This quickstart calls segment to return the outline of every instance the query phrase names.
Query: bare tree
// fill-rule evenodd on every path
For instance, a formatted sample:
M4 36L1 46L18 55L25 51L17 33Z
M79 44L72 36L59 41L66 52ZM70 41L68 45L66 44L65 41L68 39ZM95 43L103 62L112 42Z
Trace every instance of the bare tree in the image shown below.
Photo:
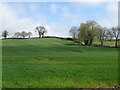
M21 37L24 38L28 35L27 32L23 31L21 33Z
M19 32L17 32L13 35L17 38L19 38L21 35L21 33Z
M38 31L39 37L40 38L44 36L44 35L47 31L47 29L43 26L37 26L35 30L37 33Z
M108 30L107 35L107 39L109 39L111 41L114 37L113 32L110 30Z
M100 41L101 42L101 46L103 46L103 44L107 36L108 29L105 27L102 28L100 25L97 29L97 37Z
M116 42L115 43L115 47L118 47L118 44L119 32L118 33L119 29L118 31L119 27L112 27L111 29L113 33L113 37L114 36Z
M44 34L47 33L47 29L45 28L42 33L42 37L44 37Z
M74 40L78 37L78 28L75 26L71 27L71 28L69 32L71 36L72 36Z
M8 31L6 30L2 32L2 36L6 39L8 35Z
M29 38L30 38L30 37L32 34L32 32L28 32L27 34Z

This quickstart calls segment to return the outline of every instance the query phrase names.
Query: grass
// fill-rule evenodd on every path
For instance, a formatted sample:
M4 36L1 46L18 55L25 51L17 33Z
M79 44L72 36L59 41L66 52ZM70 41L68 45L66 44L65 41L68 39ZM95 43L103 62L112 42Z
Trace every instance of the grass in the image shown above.
M2 81L3 88L86 88L103 87L107 87L117 85L118 81L118 58L117 60L118 54L117 49L115 48L95 47L81 46L72 42L73 41L61 40L52 38L45 38L41 39L7 39L2 41L2 46L3 52L2 50L3 62L3 83Z
M106 41L105 40L104 45L110 45L115 46L115 41ZM98 45L102 44L98 41L97 41L92 44L100 44Z

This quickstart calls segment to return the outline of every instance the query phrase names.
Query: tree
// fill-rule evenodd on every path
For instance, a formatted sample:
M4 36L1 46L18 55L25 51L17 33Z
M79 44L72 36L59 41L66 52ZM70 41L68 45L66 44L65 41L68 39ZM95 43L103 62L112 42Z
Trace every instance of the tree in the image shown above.
M103 44L107 36L108 31L109 30L105 27L102 28L100 25L97 29L97 37L100 41L101 42L101 46L103 46Z
M114 37L114 36L111 30L108 30L107 34L107 38L111 41Z
M27 34L29 38L30 38L30 37L32 34L32 32L28 32Z
M28 35L27 32L23 31L21 33L21 37L24 38Z
M75 26L71 27L71 28L69 32L71 36L72 36L74 40L78 37L78 28Z
M17 32L13 35L18 38L21 36L21 33L19 32Z
M120 27L112 27L111 29L113 33L113 35L115 39L116 43L115 41L115 47L118 47L118 39L120 35L119 36L120 33L118 32L120 28Z
M47 33L46 27L42 32L42 37L44 37L44 34Z
M39 38L43 37L46 32L47 34L47 31L45 27L43 26L37 26L35 30L37 33L38 31L39 37Z
M6 30L2 32L2 36L6 39L8 35L8 31Z
M88 22L84 23L81 24L79 30L78 28L79 32L79 36L78 34L79 38L79 40L81 41L85 41L84 42L85 45L89 45L90 46L93 42L93 40L96 35L97 27L99 26L97 22L93 21L86 21Z

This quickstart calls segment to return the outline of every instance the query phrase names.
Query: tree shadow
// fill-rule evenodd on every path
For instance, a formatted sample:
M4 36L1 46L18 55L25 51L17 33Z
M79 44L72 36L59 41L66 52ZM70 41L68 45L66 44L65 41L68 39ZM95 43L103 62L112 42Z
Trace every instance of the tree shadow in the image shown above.
M70 44L64 44L67 46L82 46L82 45L74 43Z
M69 47L69 50L75 52L84 52L82 51L77 47ZM77 43L72 43L70 44L64 44L67 46L84 46Z

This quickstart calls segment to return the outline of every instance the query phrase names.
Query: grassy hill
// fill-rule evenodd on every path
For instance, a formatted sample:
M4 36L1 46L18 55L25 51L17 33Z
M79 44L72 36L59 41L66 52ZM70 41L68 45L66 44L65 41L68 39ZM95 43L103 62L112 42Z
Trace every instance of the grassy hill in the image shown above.
M10 39L2 40L2 46L3 52L2 50L3 62L3 88L11 88L9 87L16 88L48 88L46 87L53 88L85 88L102 87L106 87L113 86L117 84L118 72L118 58L117 60L118 54L117 49L115 48L95 47L81 46L72 42L72 41L63 40L52 38L41 38L39 39Z

